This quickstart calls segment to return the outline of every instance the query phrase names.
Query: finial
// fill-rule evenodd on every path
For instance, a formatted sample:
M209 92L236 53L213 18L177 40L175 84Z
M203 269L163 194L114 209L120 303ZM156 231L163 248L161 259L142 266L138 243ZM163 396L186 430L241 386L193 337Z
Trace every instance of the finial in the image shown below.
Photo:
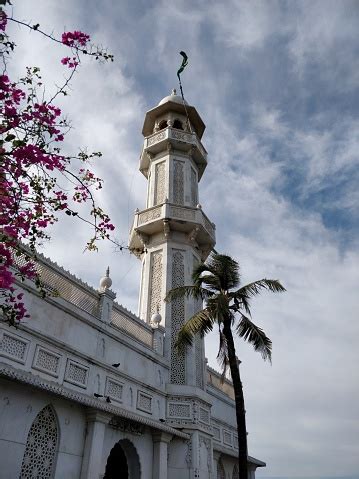
M159 325L162 319L162 318L159 312L159 305L157 305L156 310L157 312L152 315L151 320L151 325L153 328L157 328Z
M109 265L106 270L106 272L105 276L100 279L100 283L99 284L100 288L99 288L101 292L103 292L110 288L112 284L112 281L109 275L110 274L110 270Z
M173 89L172 90L171 95L177 95L177 92L175 88Z

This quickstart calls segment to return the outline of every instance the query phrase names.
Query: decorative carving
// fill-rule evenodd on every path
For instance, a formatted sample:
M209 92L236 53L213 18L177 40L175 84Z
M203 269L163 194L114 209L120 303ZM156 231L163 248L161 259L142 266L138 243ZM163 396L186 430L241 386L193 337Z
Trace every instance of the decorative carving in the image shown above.
M199 409L199 419L200 421L205 423L208 424L210 423L210 414L208 410L201 407Z
M182 161L174 160L174 164L173 187L173 201L175 204L184 205L184 164Z
M40 411L33 423L28 434L20 475L21 479L30 479L34 478L41 479L49 479L53 477L57 446L58 448L58 430L56 417L52 407L48 405Z
M185 460L187 464L188 468L191 468L192 464L192 438L191 438L187 441L186 442L187 450L185 458Z
M195 211L191 209L187 208L183 208L172 206L170 208L170 215L177 218L186 220L190 220L195 221L196 218Z
M118 401L122 401L123 389L123 384L118 382L117 381L113 379L107 378L106 387L106 392L105 396L109 396L112 399Z
M57 376L60 362L60 355L47 350L39 346L38 345L35 355L33 366L33 368L38 369L52 375Z
M188 238L190 242L194 243L198 234L199 230L200 232L200 228L197 224L193 229L188 235Z
M199 438L199 443L200 447L203 443L205 445L207 452L207 467L209 472L211 472L212 468L211 454L212 450L211 444L211 440L208 438L200 435Z
M0 355L6 356L16 360L20 360L20 362L24 362L26 358L26 354L28 342L17 337L17 336L10 334L4 332L3 337L0 343Z
M160 141L166 138L166 131L164 130L158 133L151 136L147 138L147 147L151 146Z
M225 430L223 430L223 443L227 445L232 446L232 435L229 431Z
M154 220L160 217L161 215L161 207L156 207L158 208L152 208L144 211L139 214L139 217L138 224L141 225L149 221Z
M129 433L140 436L144 433L145 427L143 424L136 423L130 420L125 419L115 416L113 416L108 425L114 429L119 430L126 433Z
M170 402L168 405L168 416L172 418L182 418L191 419L191 405L187 403L176 403Z
M137 409L147 412L151 413L152 409L152 397L149 395L140 391L138 391L137 398L137 406L136 404Z
M67 366L65 374L65 380L68 382L78 385L82 387L86 387L88 372L88 368L77 363L69 359L68 358Z
M197 175L194 169L191 167L191 204L194 208L197 205L198 201L198 186Z
M149 313L149 320L153 314L160 310L162 301L162 251L157 251L152 253L151 258L151 267L150 290Z
M155 165L155 188L154 201L154 205L156 205L164 203L165 197L165 163L164 161Z
M164 233L165 238L168 238L170 234L170 228L169 221L168 219L164 219L163 221L163 225Z
M175 345L177 339L177 335L185 320L185 306L184 297L175 299L171 303L171 318L172 322L171 341L171 369L170 378L172 383L177 384L185 384L186 380L185 359L185 349L178 350ZM184 255L182 251L178 250L173 250L172 265L172 288L178 287L184 285Z
M213 426L213 438L214 440L219 442L221 441L220 432L220 428L219 428L215 426Z

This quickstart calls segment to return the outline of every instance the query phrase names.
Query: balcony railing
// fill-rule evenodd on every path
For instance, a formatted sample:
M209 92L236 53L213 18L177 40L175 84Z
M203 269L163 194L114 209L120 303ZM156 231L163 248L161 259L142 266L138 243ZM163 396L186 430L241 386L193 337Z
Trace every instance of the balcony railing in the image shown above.
M145 149L155 145L165 140L170 139L174 140L191 145L195 146L199 151L205 160L207 157L207 153L205 149L195 133L187 132L170 127L168 127L165 129L157 132L145 138Z

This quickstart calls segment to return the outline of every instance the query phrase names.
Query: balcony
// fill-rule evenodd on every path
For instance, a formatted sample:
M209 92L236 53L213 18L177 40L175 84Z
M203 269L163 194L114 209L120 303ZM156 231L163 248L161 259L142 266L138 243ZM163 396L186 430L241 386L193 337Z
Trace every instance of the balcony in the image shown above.
M160 152L166 150L167 143L170 143L175 150L187 153L191 150L191 156L197 165L199 170L199 177L200 179L207 164L207 153L196 133L192 133L170 127L168 127L145 138L144 143L144 147L140 159L140 170L147 178L147 173L150 161L147 153L151 155L155 155Z
M152 207L135 214L134 222L131 228L129 246L132 252L140 254L144 248L144 241L154 234L163 232L165 237L169 236L171 231L181 232L188 235L189 240L196 242L201 250L212 249L215 244L215 226L208 218L200 208L182 206L170 203L164 203L164 204Z

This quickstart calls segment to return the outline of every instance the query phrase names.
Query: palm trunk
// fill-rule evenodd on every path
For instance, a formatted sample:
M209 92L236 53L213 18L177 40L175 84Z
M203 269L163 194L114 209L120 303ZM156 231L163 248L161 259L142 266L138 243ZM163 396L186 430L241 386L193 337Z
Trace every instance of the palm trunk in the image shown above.
M228 356L234 391L236 411L238 441L238 457L239 479L248 479L247 448L247 437L245 415L244 398L239 369L237 361L231 327L231 323L230 319L225 319L223 327L223 333L227 342Z

